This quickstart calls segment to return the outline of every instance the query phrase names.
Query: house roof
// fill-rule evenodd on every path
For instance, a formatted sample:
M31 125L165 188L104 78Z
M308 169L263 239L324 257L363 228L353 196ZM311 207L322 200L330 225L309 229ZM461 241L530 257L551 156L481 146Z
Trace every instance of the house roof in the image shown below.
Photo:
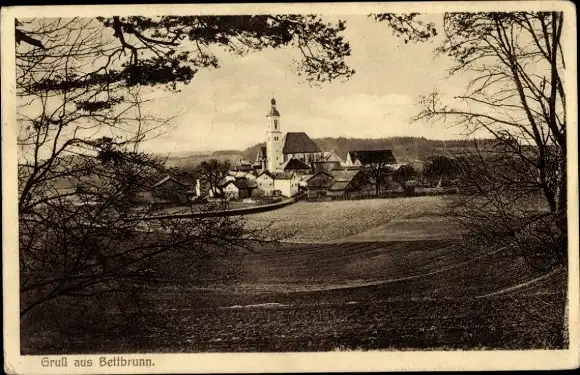
M333 170L329 172L328 172L333 178L335 182L349 182L353 180L356 175L360 173L360 170Z
M253 168L252 164L248 162L248 163L241 164L236 166L235 169L237 171L245 171L243 172L251 171Z
M342 163L343 161L334 151L333 149L332 151L324 152L323 156L323 160L326 162L335 162Z
M176 179L171 176L166 176L166 177L162 179L156 183L151 186L151 188L154 188L159 186L169 181L172 181L180 185L185 186L186 186L185 184L180 181Z
M252 181L244 179L240 179L232 182L238 189L245 189L254 188L257 186L255 182L256 181Z
M318 145L304 132L288 132L284 137L283 154L304 153L316 153L321 151Z
M393 154L392 150L360 150L358 151L348 151L347 156L350 155L351 160L354 164L358 160L361 164L384 163L396 163L396 160Z
M335 181L337 182L333 182L329 189L329 191L345 190L348 186L350 183L350 181Z
M313 168L315 172L322 171L330 171L334 169L338 169L342 167L341 166L340 162L336 161L314 161L313 163L312 161Z
M218 188L222 188L229 184L231 182L235 181L235 177L231 176L226 176L224 177L216 183L216 185Z
M301 181L307 181L315 175L311 174L306 174L308 175L304 175L301 177Z
M292 179L295 173L293 172L279 172L274 175L274 179L277 180L288 180Z
M248 171L241 171L237 170L239 171L228 171L228 175L232 176L237 179L238 178L243 178L247 177L248 174L252 174Z
M310 169L309 165L300 160L295 158L291 158L284 163L280 166L280 169L284 171Z
M268 171L266 170L264 171L257 176L258 177L259 177L265 174L266 175L270 177L270 178L274 178L274 175Z
M334 181L332 177L333 176L328 173L323 171L320 171L311 177L307 182L307 186L310 188L327 188L332 185ZM319 176L320 175L325 175L329 177L328 179L319 179L314 177Z

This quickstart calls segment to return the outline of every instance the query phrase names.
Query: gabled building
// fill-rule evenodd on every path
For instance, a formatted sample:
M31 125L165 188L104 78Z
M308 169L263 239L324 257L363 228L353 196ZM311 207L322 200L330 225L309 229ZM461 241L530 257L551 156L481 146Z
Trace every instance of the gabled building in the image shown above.
M248 198L252 197L253 192L257 185L254 181L249 181L245 179L238 179L240 180L231 181L226 184L222 189L224 196L230 199L234 200Z
M300 179L299 175L294 172L280 172L273 175L274 191L279 190L281 195L288 197L293 197L298 193L299 189L299 183Z
M306 182L306 191L309 197L313 197L312 196L316 197L325 196L328 190L332 184L334 177L329 173L324 171L320 171L310 177Z
M249 172L254 170L252 163L246 160L241 159L238 164L234 166L234 170L237 171Z
M303 162L308 163L315 161L321 160L323 156L323 153L317 144L304 132L289 132L284 136L283 157L285 162L293 158L300 160Z
M327 195L332 196L340 196L345 194L366 191L371 191L372 189L365 174L359 170L334 170L329 173L333 176L332 182L327 191Z
M325 151L323 152L321 161L328 162L336 162L340 164L338 165L342 165L344 162L340 156L338 156L334 150L330 150L332 151Z
M269 196L273 195L274 187L274 180L273 176L270 172L266 171L264 171L258 175L255 180L257 185L257 188L262 191L264 195Z
M340 162L336 161L316 161L311 163L312 167L311 168L313 173L316 173L322 171L329 172L333 170L341 169L343 168Z
M396 164L397 162L393 154L392 150L360 150L358 151L351 151L347 152L347 157L345 162L345 166L350 167L362 167L367 166L373 164L380 164L385 165L392 164Z
M153 203L172 204L170 203L180 204L187 203L189 200L188 196L189 192L188 186L184 183L171 176L167 176L151 186L150 190Z

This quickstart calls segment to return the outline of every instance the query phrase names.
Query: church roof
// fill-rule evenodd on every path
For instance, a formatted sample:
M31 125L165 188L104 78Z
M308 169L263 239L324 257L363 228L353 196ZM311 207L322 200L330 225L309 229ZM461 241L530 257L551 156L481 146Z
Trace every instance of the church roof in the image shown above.
M315 153L321 151L318 145L304 132L287 132L284 138L283 154L303 153Z

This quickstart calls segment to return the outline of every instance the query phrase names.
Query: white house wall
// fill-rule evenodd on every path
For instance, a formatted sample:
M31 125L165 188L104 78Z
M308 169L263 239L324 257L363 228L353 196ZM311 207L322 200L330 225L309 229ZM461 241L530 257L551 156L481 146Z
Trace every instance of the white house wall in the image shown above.
M271 195L274 189L274 180L269 176L265 174L256 178L256 181L258 189L262 191L267 195Z
M296 175L292 179L288 180L274 180L274 190L280 190L282 195L287 197L291 197L297 194L299 189L299 181Z

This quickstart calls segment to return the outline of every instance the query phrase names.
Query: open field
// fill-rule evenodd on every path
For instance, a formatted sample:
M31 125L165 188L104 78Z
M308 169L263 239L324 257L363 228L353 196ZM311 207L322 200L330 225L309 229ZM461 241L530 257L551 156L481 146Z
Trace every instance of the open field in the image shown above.
M434 197L423 197L384 199L375 199L331 202L299 202L283 209L247 216L249 226L260 226L271 225L269 230L272 235L290 235L287 241L316 243L325 242L388 241L459 238L460 234L456 226L442 215L446 197L440 196Z
M546 275L535 272L506 249L485 249L473 254L463 248L453 226L438 215L437 204L441 198L421 197L408 199L319 203L300 203L275 211L248 216L254 223L272 221L274 231L299 230L290 241L277 246L256 247L251 254L232 256L192 267L184 283L153 286L134 295L105 295L96 300L59 300L32 313L22 324L22 354L120 352L313 351L364 349L501 349L562 348L567 344L562 330L564 314L566 273L558 270ZM177 263L185 261L176 257L172 261Z

